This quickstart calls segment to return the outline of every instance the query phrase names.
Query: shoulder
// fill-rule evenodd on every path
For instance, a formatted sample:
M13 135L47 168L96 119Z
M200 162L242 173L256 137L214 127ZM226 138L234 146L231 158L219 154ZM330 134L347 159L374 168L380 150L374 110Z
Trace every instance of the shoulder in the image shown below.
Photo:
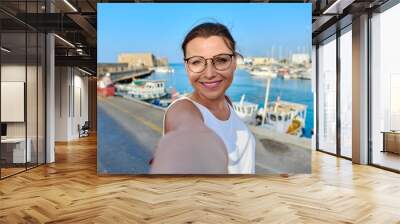
M188 99L182 99L173 103L166 112L165 117L165 133L170 131L179 129L183 129L187 127L195 127L199 126L204 125L202 115L198 108Z

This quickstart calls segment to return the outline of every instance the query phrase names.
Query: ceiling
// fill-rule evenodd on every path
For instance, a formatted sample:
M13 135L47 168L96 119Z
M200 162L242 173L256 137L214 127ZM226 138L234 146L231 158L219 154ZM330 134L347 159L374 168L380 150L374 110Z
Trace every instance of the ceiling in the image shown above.
M55 38L55 60L56 66L78 66L95 75L96 67L97 53L96 49L97 39L97 34L96 30L97 24L96 0L51 0L45 1L29 0L25 1L11 0L0 0L0 21L2 45L13 50L1 59L13 62L25 59L25 54L28 59L35 57L37 50L41 50L45 44L37 44L36 35L45 32L51 32L57 34ZM41 41L45 37L41 36L37 39Z
M47 0L47 6L45 0L0 0L0 24L2 32L2 45L15 50L15 54L26 54L24 46L25 42L24 34L26 29L29 32L54 32L59 36L55 38L56 65L63 65L78 66L92 72L94 74L96 70L97 50L96 52L97 36L97 12L96 7L97 3L136 2L194 2L192 1L175 1L157 0L153 1L145 0L127 0L123 1L107 0ZM312 33L314 44L336 32L338 25L346 27L346 23L351 23L352 17L368 10L373 10L389 0L273 0L253 0L249 1L235 0L229 2L258 2L281 3L312 3ZM35 43L28 43L28 53L33 52L31 48L35 48ZM208 2L225 2L223 1L209 0Z

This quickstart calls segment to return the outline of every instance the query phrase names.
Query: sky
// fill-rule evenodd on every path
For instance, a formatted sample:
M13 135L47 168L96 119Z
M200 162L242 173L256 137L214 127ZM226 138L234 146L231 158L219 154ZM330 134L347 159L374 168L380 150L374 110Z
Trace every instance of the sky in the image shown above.
M265 56L272 56L279 59L286 57L290 53L302 53L311 51L311 15L311 3L176 3L99 3L97 7L98 11L97 32L98 63L116 63L119 53L128 53L151 52L158 58L167 57L170 63L182 63L183 57L181 44L186 34L195 26L204 22L220 22L228 27L237 44L237 51L246 57Z

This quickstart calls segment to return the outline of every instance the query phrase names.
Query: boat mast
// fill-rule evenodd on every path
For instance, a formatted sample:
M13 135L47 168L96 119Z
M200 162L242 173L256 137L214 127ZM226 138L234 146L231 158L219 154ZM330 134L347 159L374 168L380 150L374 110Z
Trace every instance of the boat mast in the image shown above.
M262 121L261 125L264 125L265 124L265 120L267 111L268 103L269 92L270 86L271 78L267 78L266 83L266 88L264 104L263 112L262 117Z
M243 105L244 100L245 96L245 94L244 94L241 96L240 105Z

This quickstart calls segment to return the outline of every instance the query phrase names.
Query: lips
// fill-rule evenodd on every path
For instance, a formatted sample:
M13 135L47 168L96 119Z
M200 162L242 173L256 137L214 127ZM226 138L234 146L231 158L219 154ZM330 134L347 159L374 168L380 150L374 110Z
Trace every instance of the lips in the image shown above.
M214 89L218 88L220 84L223 81L221 80L217 80L219 81L214 81L200 82L205 88L210 89Z

